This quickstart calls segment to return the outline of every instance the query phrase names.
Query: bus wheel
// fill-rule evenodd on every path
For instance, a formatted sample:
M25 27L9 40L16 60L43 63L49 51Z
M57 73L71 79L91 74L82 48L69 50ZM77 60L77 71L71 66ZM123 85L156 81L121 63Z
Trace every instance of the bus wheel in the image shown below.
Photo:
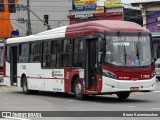
M129 97L130 93L131 92L119 92L121 93L117 93L118 98L122 100L125 99L127 99Z
M74 92L76 99L82 100L86 98L88 96L84 94L82 92L82 86L80 81L79 78L76 78L74 85Z
M160 77L158 77L157 78L160 82Z
M25 94L29 94L29 92L27 82L27 78L25 77L22 78L23 86L22 87L24 95Z

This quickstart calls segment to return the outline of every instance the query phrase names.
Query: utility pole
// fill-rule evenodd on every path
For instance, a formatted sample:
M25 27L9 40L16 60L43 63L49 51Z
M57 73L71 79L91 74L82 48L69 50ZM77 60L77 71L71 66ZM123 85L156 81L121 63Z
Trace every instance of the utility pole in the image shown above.
M27 14L28 18L27 25L28 28L27 35L31 35L32 34L31 27L30 14L30 9L27 9ZM29 0L27 0L27 8L30 8L30 4Z
M43 20L33 12L30 8L30 6L28 6L30 4L27 4L28 5L26 6L19 4L19 6L24 7L27 11L28 15L27 16L27 24L28 28L26 29L28 29L27 34L29 32L31 35L32 33L31 28L30 15L30 11L36 18L40 19L38 20L41 21L46 27L47 25L47 29L50 30L51 28L49 24L48 26L48 24L43 21L45 20ZM27 0L27 3L30 3L29 2L29 0ZM28 35L29 35L30 34L28 34Z

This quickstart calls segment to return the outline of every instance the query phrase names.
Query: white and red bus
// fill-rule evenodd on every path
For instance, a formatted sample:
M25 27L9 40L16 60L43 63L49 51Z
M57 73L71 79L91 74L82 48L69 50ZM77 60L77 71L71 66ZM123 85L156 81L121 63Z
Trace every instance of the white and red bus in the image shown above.
M0 40L0 82L3 81L4 67L3 65L4 61L3 62L4 54L4 41L2 40Z
M42 91L50 91L57 92L74 93L77 99L84 99L87 95L108 94L116 94L121 99L125 99L129 97L130 93L135 92L149 92L154 90L156 83L155 68L153 56L150 32L146 29L135 23L123 21L109 20L101 20L99 21L93 21L70 25L50 30L37 34L24 37L13 38L7 39L6 44L5 72L4 81L6 85L16 85L23 88L23 92L27 94L35 90Z

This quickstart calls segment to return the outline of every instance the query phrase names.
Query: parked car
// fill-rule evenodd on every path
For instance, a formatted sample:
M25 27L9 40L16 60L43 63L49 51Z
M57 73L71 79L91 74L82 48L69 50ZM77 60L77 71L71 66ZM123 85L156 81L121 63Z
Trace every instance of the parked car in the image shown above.
M155 63L155 64L156 69L155 67L156 72L156 76L159 81L160 81L160 58L158 58Z

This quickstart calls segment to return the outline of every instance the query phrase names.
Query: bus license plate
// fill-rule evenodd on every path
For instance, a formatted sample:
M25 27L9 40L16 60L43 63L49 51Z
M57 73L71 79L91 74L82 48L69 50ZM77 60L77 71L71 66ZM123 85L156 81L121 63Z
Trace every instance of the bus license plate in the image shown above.
M139 87L130 87L130 90L133 91L138 91L139 89Z

